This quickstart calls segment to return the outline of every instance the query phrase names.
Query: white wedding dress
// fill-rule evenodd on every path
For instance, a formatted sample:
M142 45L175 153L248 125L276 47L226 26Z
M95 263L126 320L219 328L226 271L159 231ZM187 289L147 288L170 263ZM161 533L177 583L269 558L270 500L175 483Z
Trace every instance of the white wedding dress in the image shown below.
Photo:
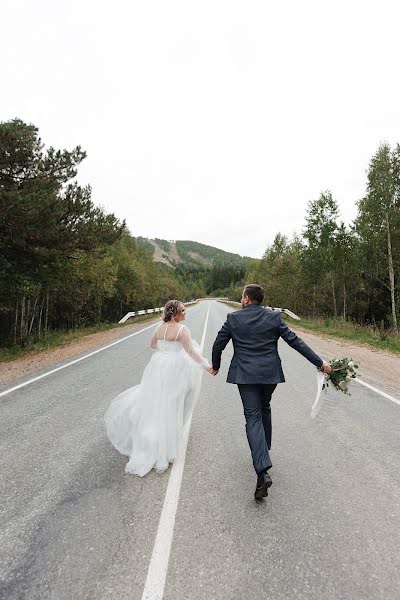
M207 360L199 353L197 343L193 342L188 328L184 325L179 326L162 323L156 328L151 341L151 348L155 351L144 371L140 384L124 391L112 401L105 415L105 419L107 435L114 447L122 454L130 456L125 468L127 473L143 476L153 468L159 473L165 471L176 456L181 442L183 426L192 412L200 390L202 373L209 365Z

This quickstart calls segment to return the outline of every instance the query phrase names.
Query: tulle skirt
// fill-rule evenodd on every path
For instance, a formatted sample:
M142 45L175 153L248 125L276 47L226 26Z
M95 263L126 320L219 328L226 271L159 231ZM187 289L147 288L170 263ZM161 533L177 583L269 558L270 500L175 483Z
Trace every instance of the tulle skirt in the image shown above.
M107 435L112 444L122 454L130 457L125 469L127 473L143 476L153 468L159 473L165 471L177 455L181 443L183 427L192 412L200 391L203 368L192 360L179 343L179 346L171 345L168 350L155 352L145 369L140 384L124 391L112 401L105 415L105 420Z

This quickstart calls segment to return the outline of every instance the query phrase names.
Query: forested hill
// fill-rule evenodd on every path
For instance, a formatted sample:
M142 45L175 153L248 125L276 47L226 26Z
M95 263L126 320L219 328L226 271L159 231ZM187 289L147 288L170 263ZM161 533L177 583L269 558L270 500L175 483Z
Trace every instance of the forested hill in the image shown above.
M225 251L214 247L197 242L191 241L171 241L157 238L153 239L140 237L136 238L139 245L151 253L155 262L159 262L175 268L179 265L209 267L227 265L237 268L242 268L246 269L254 259Z
M135 240L139 248L147 254L151 259L164 273L178 282L182 298L201 297L205 295L220 296L240 296L240 290L243 285L245 275L251 266L258 264L258 260L232 253L194 241L178 241L166 240L157 238L153 239L138 237Z

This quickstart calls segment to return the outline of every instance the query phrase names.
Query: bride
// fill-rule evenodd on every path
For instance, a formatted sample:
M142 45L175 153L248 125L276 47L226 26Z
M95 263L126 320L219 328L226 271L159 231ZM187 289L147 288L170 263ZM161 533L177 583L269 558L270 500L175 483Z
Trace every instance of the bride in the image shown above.
M140 384L124 391L112 401L105 415L107 436L115 448L122 454L130 456L125 468L127 473L143 476L153 468L159 473L164 472L177 455L181 440L183 427L191 413L200 390L202 371L212 369L207 360L199 353L197 343L192 341L189 329L182 323L187 315L183 302L171 300L165 304L161 322L154 331L150 345L155 352L145 369Z

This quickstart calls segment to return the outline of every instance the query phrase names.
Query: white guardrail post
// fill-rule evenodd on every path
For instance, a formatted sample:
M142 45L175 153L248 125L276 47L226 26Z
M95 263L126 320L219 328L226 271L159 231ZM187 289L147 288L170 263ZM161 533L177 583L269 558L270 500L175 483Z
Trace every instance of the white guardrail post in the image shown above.
M162 312L164 307L158 307L156 308L144 309L139 311L129 312L118 322L120 324L125 323L129 318L142 315ZM218 297L207 297L205 298L199 298L193 301L185 302L185 306L189 306L197 303L200 301L212 300L216 300L223 303L238 306L242 305L238 302L229 300L228 298ZM294 313L288 309L264 307L276 311L283 312L287 314L297 320L301 319Z
M129 318L149 314L162 312L164 307L155 307L157 308L152 308L135 311L128 312L125 316L120 319L119 324L125 323ZM216 298L200 298L189 302L185 302L185 306L189 306L197 303L202 300L224 300L224 298Z
M290 310L286 308L270 307L263 307L274 311L278 311L282 313L282 312L290 316L294 319L296 320L300 320L300 317ZM241 303L234 301L227 300L223 299L218 299L218 301L223 302L223 303L237 306L241 306Z

